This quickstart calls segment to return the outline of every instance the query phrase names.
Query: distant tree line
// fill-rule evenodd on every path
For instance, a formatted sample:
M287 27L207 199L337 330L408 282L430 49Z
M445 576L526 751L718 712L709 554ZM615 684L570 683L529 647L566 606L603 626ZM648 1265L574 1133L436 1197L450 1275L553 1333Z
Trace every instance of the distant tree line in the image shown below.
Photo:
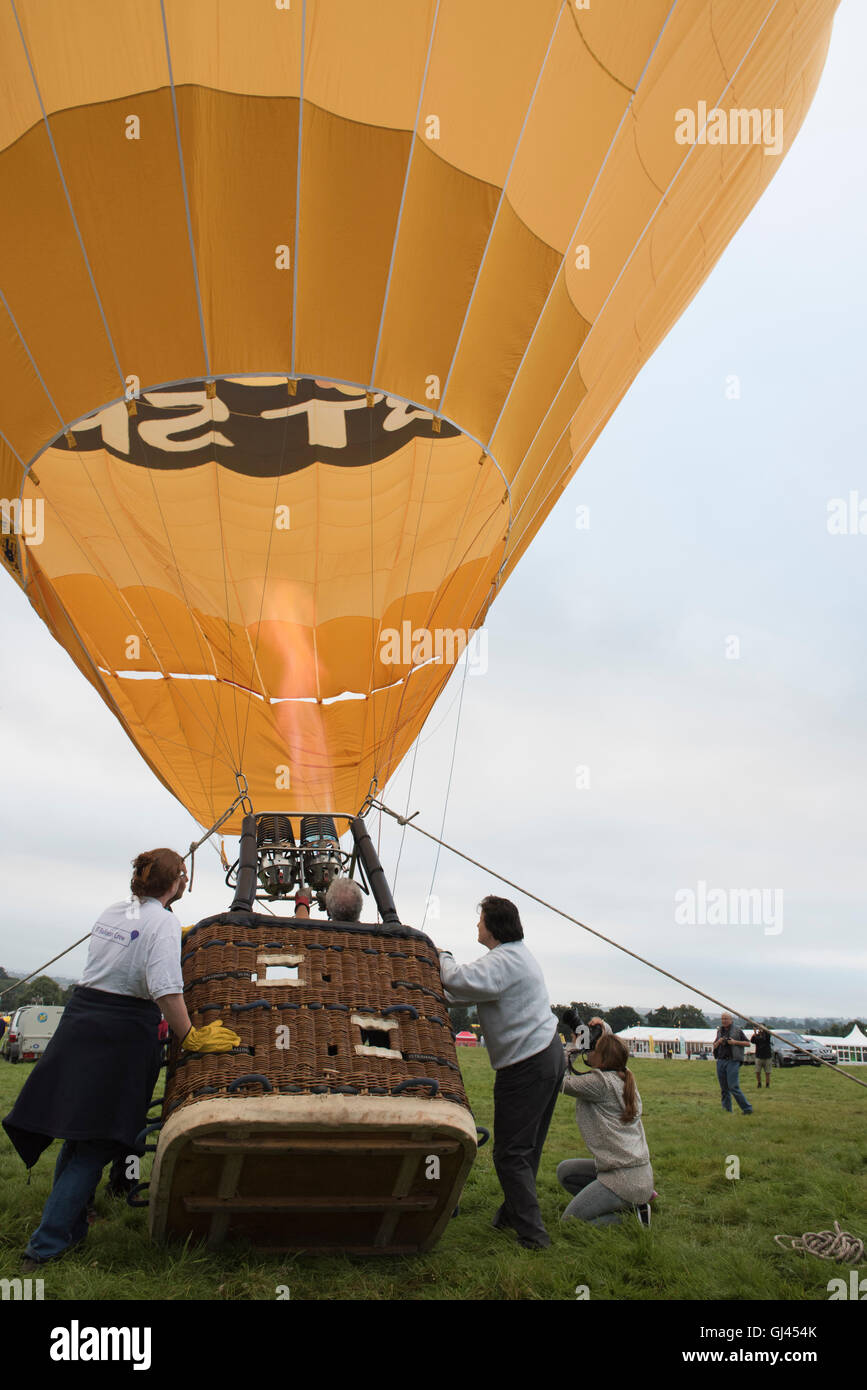
M10 976L4 967L0 966L0 1013L11 1013L21 1007L31 1004L56 1005L65 1005L71 997L75 985L63 986L46 975L38 976L19 985L15 978Z
M614 1033L618 1033L630 1027L643 1025L660 1027L705 1028L710 1026L701 1011L692 1005L685 1004L672 1008L661 1006L643 1016L629 1005L620 1005L604 1010L597 1002L581 1001L572 1001L570 1005L552 1004L552 1011L560 1020L567 1007L576 1010L585 1023L595 1016L603 1018L609 1025Z

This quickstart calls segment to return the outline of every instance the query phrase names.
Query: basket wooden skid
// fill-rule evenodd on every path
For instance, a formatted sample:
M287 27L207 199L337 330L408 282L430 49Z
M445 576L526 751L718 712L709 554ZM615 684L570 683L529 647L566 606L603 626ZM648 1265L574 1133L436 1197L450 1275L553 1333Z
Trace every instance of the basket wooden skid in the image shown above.
M277 1094L211 1099L182 1107L165 1122L158 1145L149 1193L151 1236L158 1241L190 1235L216 1248L227 1237L247 1238L263 1250L319 1253L408 1254L430 1250L449 1221L476 1153L475 1124L467 1108L449 1101L406 1096L288 1095Z

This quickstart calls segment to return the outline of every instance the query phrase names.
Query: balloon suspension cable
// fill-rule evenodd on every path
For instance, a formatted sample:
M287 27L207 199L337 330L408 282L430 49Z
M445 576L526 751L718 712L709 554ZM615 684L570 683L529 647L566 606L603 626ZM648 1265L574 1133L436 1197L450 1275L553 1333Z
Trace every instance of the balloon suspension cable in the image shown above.
M239 806L243 807L245 814L253 814L253 808L246 779L240 771L235 774L236 784L238 788L238 795L226 811L199 840L191 843L188 851L184 858L190 858L190 869L188 891L192 890L194 874L194 865L195 853L231 816Z
M721 1007L723 1011L738 1017L756 1029L763 1029L779 1040L785 1042L785 1038L752 1019L746 1014L727 1004L619 943L530 891L413 823L418 812L410 816L403 816L387 807L373 797L369 797L370 804L375 806L402 826L410 826L419 833L488 874L506 884L551 911L643 964L681 985L693 993ZM819 1058L823 1065L827 1066L836 1074L844 1076L867 1090L867 1083L848 1072L840 1069L839 1065Z
M378 779L374 775L371 780L367 794L358 814L363 819L372 806L380 807L380 803L375 799L375 793L378 787Z

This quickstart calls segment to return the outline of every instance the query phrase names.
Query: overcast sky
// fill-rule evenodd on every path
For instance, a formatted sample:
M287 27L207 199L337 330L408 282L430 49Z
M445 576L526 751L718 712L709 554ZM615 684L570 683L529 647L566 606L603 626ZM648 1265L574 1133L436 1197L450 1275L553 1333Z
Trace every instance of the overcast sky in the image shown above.
M864 444L867 184L863 146L862 70L867 31L864 6L841 5L821 86L792 151L701 291L642 372L488 615L488 670L467 675L444 836L466 852L741 1012L865 1016L864 787L867 768L867 467ZM102 907L126 894L132 855L159 843L186 849L199 828L143 764L109 712L7 578L0 630L4 665L0 701L5 794L0 805L0 871L4 884L0 965L33 969L89 930ZM477 956L475 905L489 891L515 897L554 1002L583 999L648 1006L701 1000L443 850L425 930L464 961ZM460 701L460 667L421 736L409 803L423 828L439 834ZM404 922L422 925L437 847L407 830L394 894ZM193 895L179 907L185 924L229 906L217 855L208 847L198 855ZM830 534L827 506L854 491L864 506L864 534ZM765 889L764 917L735 925L733 894ZM387 803L404 811L412 754L387 790ZM401 832L384 822L381 857L393 875ZM727 922L700 921L701 892L714 893ZM74 978L84 965L82 946L49 971ZM576 529L578 506L589 507L589 529ZM740 399L727 399L726 382L739 378Z

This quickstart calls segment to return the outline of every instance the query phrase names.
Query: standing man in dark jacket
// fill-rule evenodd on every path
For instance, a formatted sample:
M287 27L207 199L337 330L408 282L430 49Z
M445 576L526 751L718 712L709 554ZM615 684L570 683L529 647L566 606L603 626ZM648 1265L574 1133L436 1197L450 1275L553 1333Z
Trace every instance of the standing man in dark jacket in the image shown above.
M718 1078L721 1090L721 1102L724 1109L731 1113L733 1097L744 1114L753 1114L752 1107L742 1093L739 1082L739 1070L748 1041L743 1031L732 1027L732 1017L728 1012L721 1015L721 1024L713 1044L713 1050L716 1061Z
M551 1244L538 1207L536 1180L541 1154L565 1071L565 1057L541 968L525 946L519 912L511 901L488 895L479 906L478 939L490 954L466 966L458 966L449 951L440 951L441 974L449 1003L476 1003L492 1067L497 1071L494 1087L494 1164L505 1200L493 1218L495 1229L513 1228L522 1247L541 1250Z
M751 1037L750 1042L755 1048L755 1068L757 1087L761 1090L761 1076L764 1071L766 1090L770 1085L772 1062L772 1040L769 1031L760 1027Z

